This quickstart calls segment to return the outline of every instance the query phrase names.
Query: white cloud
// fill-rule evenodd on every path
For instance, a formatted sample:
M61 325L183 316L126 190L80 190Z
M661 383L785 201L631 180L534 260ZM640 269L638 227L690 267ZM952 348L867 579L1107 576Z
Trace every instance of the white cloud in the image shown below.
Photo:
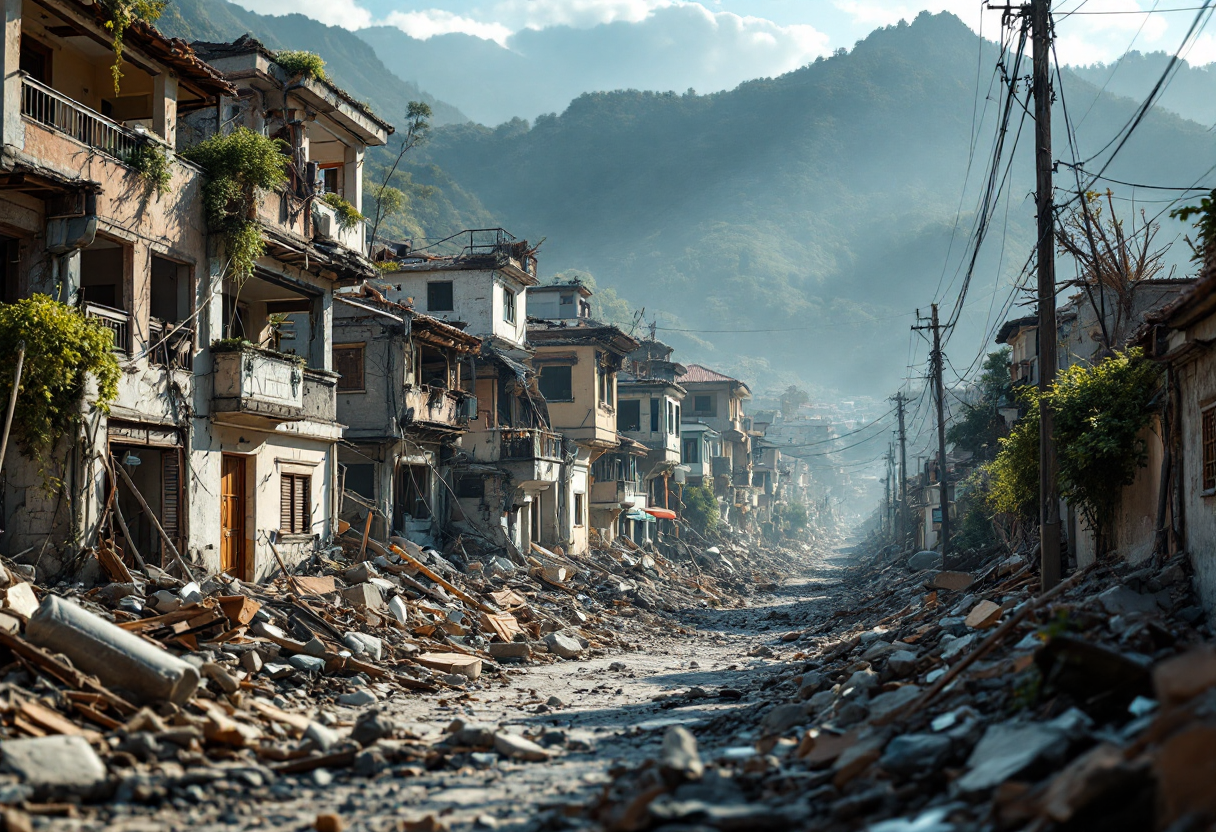
M487 40L492 40L504 45L513 31L503 24L495 22L484 22L439 9L429 9L424 11L406 12L392 12L381 22L388 25L395 26L416 39L425 40L438 35L457 33L463 33Z
M588 28L598 25L620 21L637 23L644 20L657 9L680 4L677 0L501 0L491 6L488 15L495 20L516 28L542 29L557 26L569 26L577 28Z
M260 14L281 16L293 13L301 14L325 24L353 30L371 25L373 21L372 14L353 0L235 0L243 7Z

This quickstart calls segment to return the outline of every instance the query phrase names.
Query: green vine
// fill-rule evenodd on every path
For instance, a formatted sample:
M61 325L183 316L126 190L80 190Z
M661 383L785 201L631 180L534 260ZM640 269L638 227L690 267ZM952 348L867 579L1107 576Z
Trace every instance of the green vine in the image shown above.
M336 193L330 192L322 195L322 201L329 206L334 209L341 231L348 231L359 223L365 221L366 217L349 202Z
M274 61L292 77L304 77L319 81L326 81L325 62L317 53L301 50L283 50L275 53Z
M1203 198L1199 205L1185 206L1171 211L1170 216L1186 222L1193 217L1198 217L1193 224L1199 233L1196 242L1186 238L1193 251L1193 260L1202 262L1205 258L1205 252L1216 252L1216 189L1209 195ZM1210 253L1206 256L1215 256Z
M172 169L165 149L151 142L144 142L137 145L125 160L127 164L143 177L149 189L154 189L160 197L169 193L172 176Z
M109 404L116 398L121 371L113 353L113 333L95 319L87 318L80 310L37 294L10 304L0 304L0 363L9 368L15 367L20 345L23 341L26 348L20 387L16 402L13 424L13 436L24 456L39 462L43 488L51 493L62 483L45 468L57 443L82 421L82 408L90 376L96 380L96 397L92 404L103 412L108 412ZM11 370L0 376L0 399L7 401L11 393L12 375Z
M120 94L120 83L123 76L122 69L125 31L137 21L143 21L151 25L158 20L167 5L167 0L101 0L101 6L108 16L105 26L112 36L112 47L115 54L115 61L111 68L115 94Z
M287 181L287 158L284 154L285 143L242 127L229 134L214 136L180 154L201 166L208 177L202 192L210 230L224 235L230 263L230 272L239 284L252 274L256 261L264 254L265 248L257 218L257 212L264 192L280 186Z

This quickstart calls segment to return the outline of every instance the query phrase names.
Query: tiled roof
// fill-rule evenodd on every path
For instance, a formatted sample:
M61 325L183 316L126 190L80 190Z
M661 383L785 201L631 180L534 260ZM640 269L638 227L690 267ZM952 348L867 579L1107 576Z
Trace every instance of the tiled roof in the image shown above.
M687 366L687 372L677 378L677 383L683 385L687 383L710 382L719 382L724 381L729 382L742 383L735 379L698 364L692 364Z

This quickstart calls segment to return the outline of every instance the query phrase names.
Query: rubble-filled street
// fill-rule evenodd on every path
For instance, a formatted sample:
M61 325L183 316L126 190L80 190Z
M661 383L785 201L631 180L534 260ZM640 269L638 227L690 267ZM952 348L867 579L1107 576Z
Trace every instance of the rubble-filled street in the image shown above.
M743 541L687 551L684 562L620 545L575 558L539 549L524 567L474 557L456 564L433 551L394 550L356 563L357 542L264 588L219 579L186 586L153 568L87 590L78 585L35 590L10 572L8 629L0 639L12 659L4 668L4 817L8 829L270 829L274 830L601 829L798 829L901 831L993 829L1207 830L1215 811L1210 748L1216 729L1216 658L1183 561L1081 570L1048 594L1036 597L1037 578L1024 556L975 551L963 568L943 571L930 553L872 552L865 546L771 548ZM97 569L122 569L103 553Z

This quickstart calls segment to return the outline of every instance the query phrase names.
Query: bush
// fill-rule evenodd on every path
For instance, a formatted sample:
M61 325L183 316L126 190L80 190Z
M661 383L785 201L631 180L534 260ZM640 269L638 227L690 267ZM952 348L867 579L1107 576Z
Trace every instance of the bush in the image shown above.
M684 506L682 514L683 520L695 530L704 535L712 531L720 521L719 511L717 501L711 488L703 486L685 486L682 493L682 499Z
M275 53L274 61L292 77L302 77L320 81L326 81L325 62L317 53L301 50L283 50Z
M352 228L358 223L365 221L365 216L355 208L352 204L336 193L331 192L322 195L322 201L334 209L341 230L346 231Z
M24 341L26 348L22 377L13 420L13 437L24 455L39 462L44 489L53 490L60 482L46 471L46 463L59 440L73 431L82 419L82 407L90 375L96 379L97 395L93 405L105 413L116 396L121 371L113 354L113 333L95 319L87 318L81 311L43 295L35 295L10 304L0 304L0 360L6 368L15 368L20 343ZM12 387L12 369L0 378L0 400L7 403Z
M172 176L172 172L167 153L163 148L151 142L145 142L138 144L125 161L131 167L142 176L150 189L154 188L158 195L163 196L169 193Z

